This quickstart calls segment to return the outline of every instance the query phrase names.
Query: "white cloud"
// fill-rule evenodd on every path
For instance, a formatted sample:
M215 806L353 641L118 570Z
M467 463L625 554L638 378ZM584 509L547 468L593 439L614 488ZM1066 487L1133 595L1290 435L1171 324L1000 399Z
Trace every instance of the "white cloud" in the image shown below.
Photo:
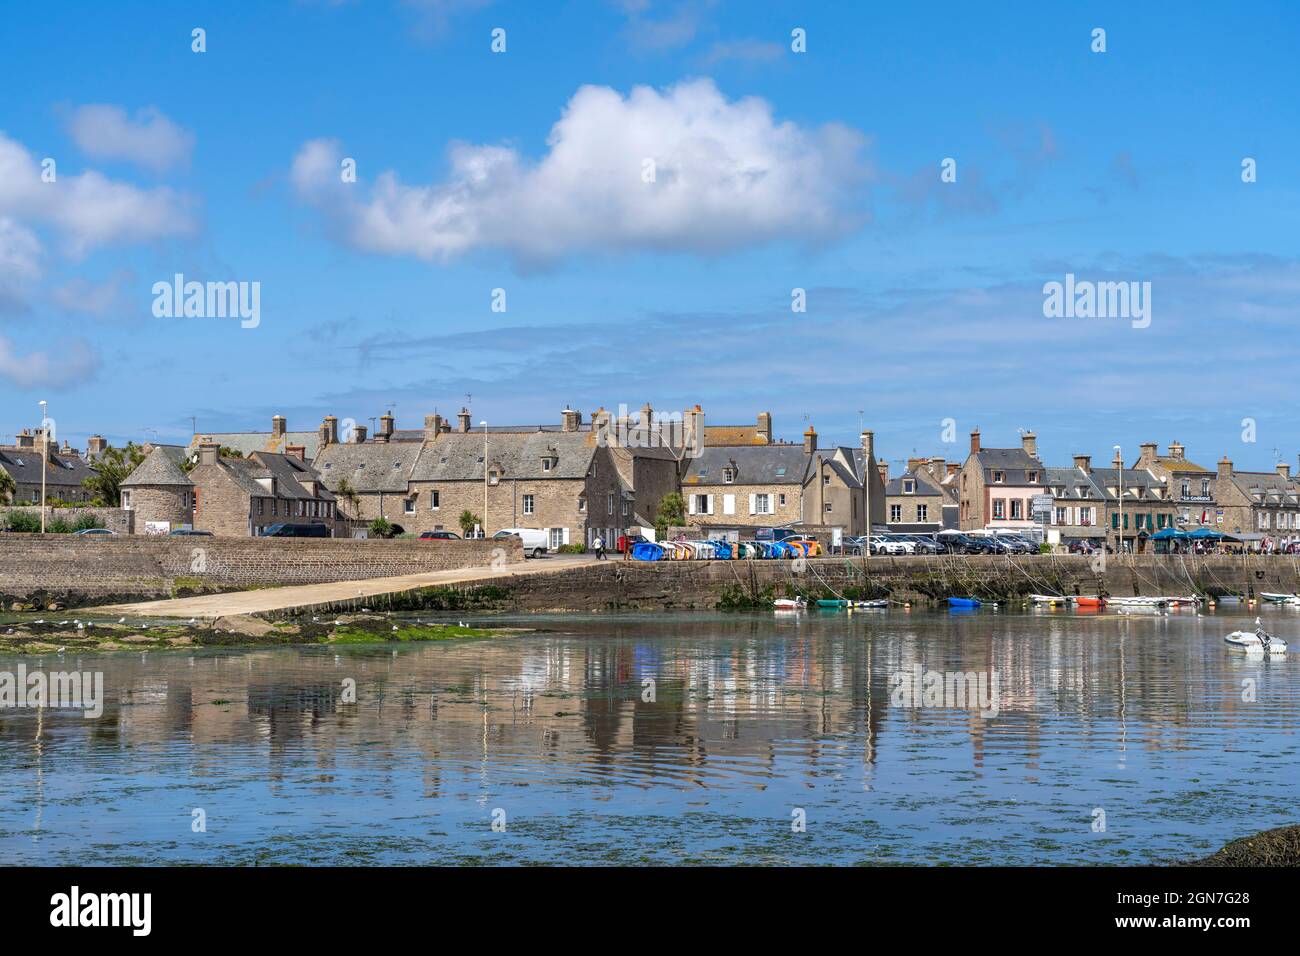
M535 163L506 146L454 144L449 149L451 172L445 183L406 186L391 171L380 174L366 196L363 185L340 182L340 145L326 139L305 142L294 159L290 179L301 198L320 207L351 244L365 251L443 261L478 248L501 248L525 260L550 260L573 252L648 249L715 253L776 239L818 241L841 235L861 223L859 188L868 171L860 155L866 142L861 133L835 123L812 129L774 120L769 103L757 97L729 101L706 79L681 83L664 91L638 86L625 97L609 87L584 86L576 92L548 137L549 152ZM643 181L644 161L655 162L655 181Z
M101 365L100 354L88 342L79 338L60 343L48 351L35 351L19 356L11 339L0 336L0 378L23 388L49 387L58 388L78 384L94 377Z
M50 297L54 304L65 311L100 316L107 315L120 307L123 287L134 281L135 274L125 269L114 272L105 282L97 283L78 276L51 291Z
M43 250L40 242L35 234L10 217L0 216L0 281L10 278L28 280L37 278L40 274L40 260Z
M79 107L69 117L67 128L74 141L85 154L94 158L124 160L161 173L174 166L187 166L194 143L194 136L153 107L138 110L132 120L121 106L95 104Z
M54 182L43 182L39 162L19 143L0 133L0 216L12 217L25 227L46 224L62 234L66 253L78 257L92 248L116 242L137 242L190 233L194 227L190 199L166 187L144 188L111 179L92 169L76 175L58 171Z

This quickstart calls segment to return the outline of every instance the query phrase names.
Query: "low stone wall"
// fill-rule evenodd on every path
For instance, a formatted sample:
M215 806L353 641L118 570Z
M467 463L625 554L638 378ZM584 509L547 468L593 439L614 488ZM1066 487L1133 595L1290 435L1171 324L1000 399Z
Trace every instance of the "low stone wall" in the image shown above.
M975 596L990 600L1016 600L1032 593L1132 595L1257 595L1261 592L1300 592L1300 562L1294 556L1165 556L1161 555L1109 556L1105 572L1095 572L1090 557L1062 555L872 557L869 576L863 574L863 558L821 558L798 563L789 560L636 562L618 560L581 566L542 576L504 577L497 584L509 594L490 602L495 608L516 610L699 609L715 607L725 594L755 596L771 585L776 596L784 596L787 584L815 597L825 589L838 593L848 587L863 588L868 594L917 603L940 601L949 596Z
M101 508L87 506L67 508L47 508L47 525L58 517L69 525L74 525L77 519L84 514L93 515L101 519L102 526L121 534L129 534L133 532L133 512L127 509L107 507ZM40 509L39 504L0 506L0 527L4 527L6 514L17 511L25 511L34 514L39 521Z
M48 607L51 603L72 606L279 585L323 583L420 573L486 565L497 559L508 564L524 560L519 539L446 541L136 536L83 536L2 533L0 537L0 600L6 610L18 605Z

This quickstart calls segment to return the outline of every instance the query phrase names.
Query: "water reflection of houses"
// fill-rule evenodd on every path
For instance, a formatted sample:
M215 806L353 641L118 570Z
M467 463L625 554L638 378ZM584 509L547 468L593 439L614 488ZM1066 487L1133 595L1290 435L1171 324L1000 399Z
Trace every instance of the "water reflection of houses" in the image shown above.
M490 787L511 779L615 779L648 785L707 786L722 778L759 784L772 775L870 766L883 755L925 754L941 738L965 743L976 769L992 759L1032 769L1057 745L1127 754L1134 748L1175 749L1195 744L1193 733L1211 718L1222 724L1296 719L1296 695L1275 694L1263 704L1245 704L1236 691L1215 695L1229 665L1204 628L1222 630L1212 619L1177 617L1138 621L1045 614L1030 616L823 618L781 624L745 617L659 623L613 620L576 627L577 633L425 647L262 651L204 655L123 655L103 659L110 702L103 721L61 722L61 734L92 734L97 746L188 745L193 774L221 774L237 746L243 761L266 761L272 779L315 767L326 783L337 764L364 764L381 788L418 758L427 794L437 795L453 785ZM975 710L891 707L891 674L921 666L924 670L999 673L998 717L985 720ZM0 740L17 739L19 718L0 723ZM341 700L345 680L356 681L357 704ZM1261 679L1286 680L1263 671Z

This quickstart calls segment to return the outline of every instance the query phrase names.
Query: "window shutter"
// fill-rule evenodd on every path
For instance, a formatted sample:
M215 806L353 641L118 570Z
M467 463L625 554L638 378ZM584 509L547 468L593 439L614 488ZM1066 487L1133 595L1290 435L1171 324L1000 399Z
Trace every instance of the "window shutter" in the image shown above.
M562 544L567 546L570 542L570 529L566 527L562 529Z
M693 515L697 513L696 507L697 497L693 494L689 496L689 514Z
M735 515L735 496L732 494L723 495L723 510L725 515Z
M706 503L707 509L706 513L710 515L714 514L714 496L710 494L706 496Z
M756 495L751 493L748 497L749 514L754 515L756 512Z

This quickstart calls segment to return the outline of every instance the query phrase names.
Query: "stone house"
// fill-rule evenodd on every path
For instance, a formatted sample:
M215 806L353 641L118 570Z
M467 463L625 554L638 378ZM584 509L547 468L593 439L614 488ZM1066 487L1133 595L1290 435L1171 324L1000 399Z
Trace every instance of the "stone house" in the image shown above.
M1105 541L1106 495L1094 479L1090 455L1075 455L1072 468L1049 467L1045 469L1046 492L1053 496L1053 507L1048 527L1049 542L1066 546L1082 541L1100 545Z
M759 430L738 435L744 443L731 445L713 444L729 436L705 426L706 443L699 457L689 460L682 481L682 492L687 501L687 525L715 531L749 531L761 527L840 527L846 534L864 534L866 517L864 479L872 480L872 512L882 524L885 511L884 484L876 468L867 469L865 461L875 462L872 432L862 432L862 448L837 447L819 451L816 430L810 426L802 444L770 441L770 417L759 416Z
M1167 454L1162 456L1157 453L1157 443L1151 442L1142 444L1140 454L1133 468L1144 468L1165 482L1169 496L1176 509L1175 526L1187 532L1203 527L1219 528L1221 516L1215 497L1216 472L1187 459L1184 446L1175 441L1169 444Z
M944 510L948 497L934 480L926 459L910 459L904 474L888 479L888 464L881 462L882 473L888 480L885 489L886 519L888 528L891 532L914 533L934 533L944 529Z
M181 528L190 528L193 524L194 485L183 469L184 451L173 446L160 446L154 448L121 484L121 507L133 513L135 533L165 533Z
M442 529L460 531L459 516L467 510L482 520L487 535L504 528L535 528L545 531L552 550L571 543L589 546L599 532L610 545L636 518L636 495L620 477L610 449L598 445L591 431L497 431L485 435L453 430L423 444L408 487L414 502L416 527L421 530Z
M1214 484L1215 499L1223 517L1217 530L1251 541L1269 540L1276 543L1300 539L1300 487L1291 476L1289 464L1279 463L1274 472L1237 471L1225 455L1219 462Z
M1031 432L1023 433L1020 448L983 448L979 431L975 429L970 436L970 452L958 475L960 530L967 531L990 529L1024 530L1035 527L1031 505L1033 497L1046 493L1045 468L1037 455L1036 436Z
M199 446L199 462L188 475L193 487L193 528L227 536L255 536L276 523L327 525L333 537L339 526L335 497L318 475L298 453L287 455L258 451L245 458L221 458L217 443L205 443Z
M1122 540L1125 548L1135 552L1146 551L1149 537L1166 527L1177 527L1177 506L1171 495L1166 481L1147 468L1122 468L1122 461L1117 458L1111 468L1093 468L1091 472L1094 482L1105 497L1105 528L1112 547L1117 547Z

